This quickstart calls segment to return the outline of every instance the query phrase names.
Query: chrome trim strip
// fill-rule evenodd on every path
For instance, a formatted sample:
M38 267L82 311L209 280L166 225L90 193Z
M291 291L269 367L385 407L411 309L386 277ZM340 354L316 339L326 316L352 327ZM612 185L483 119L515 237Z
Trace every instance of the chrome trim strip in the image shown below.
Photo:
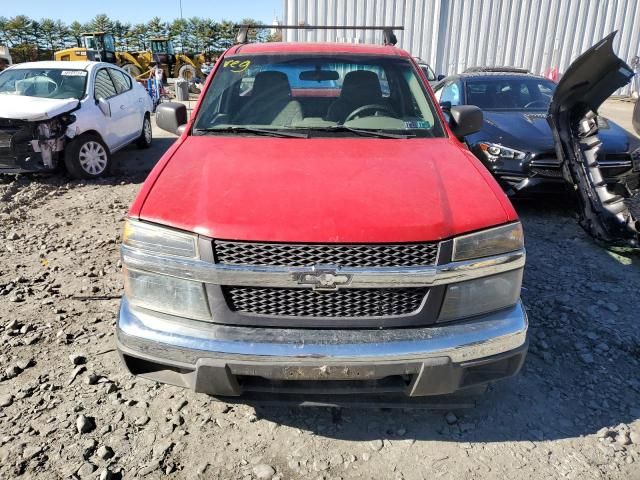
M312 285L298 283L300 276L314 273L314 267L285 267L232 265L216 264L196 259L148 253L122 244L121 249L123 265L128 268L206 283L221 285L303 288L312 288ZM433 266L392 268L387 267L375 268L356 268L350 267L336 268L336 273L347 276L350 280L347 285L341 285L340 288L418 287L428 287L463 281L496 274L524 267L526 253L524 249L506 254Z
M631 160L608 160L604 160L598 161L599 167L602 168L630 167L632 167L632 163Z
M454 323L415 328L346 330L274 328L260 328L220 325L187 320L131 307L123 296L118 319L116 335L119 349L130 355L156 359L193 367L200 358L252 360L271 362L298 360L303 364L380 361L387 360L419 360L436 357L447 357L457 363L483 358L516 349L526 342L528 320L521 302L507 309Z
M632 163L631 160L608 160L599 160L598 163L601 168L631 167ZM530 161L529 166L532 167L559 168L561 165L559 161L545 160L534 160L536 159Z

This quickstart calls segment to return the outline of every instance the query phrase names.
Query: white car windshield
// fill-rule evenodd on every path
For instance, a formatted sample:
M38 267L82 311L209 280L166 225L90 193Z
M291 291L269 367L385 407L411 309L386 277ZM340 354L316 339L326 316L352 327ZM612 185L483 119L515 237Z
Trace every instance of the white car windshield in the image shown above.
M59 69L26 68L22 69L10 69L0 73L0 94L59 99L81 99L85 93L88 71L78 69Z
M283 54L279 55L235 55L224 58L218 67L213 80L204 97L194 128L195 132L246 134L248 128L281 132L292 131L312 136L353 136L363 132L373 132L414 137L437 137L445 135L433 104L415 69L407 59L388 56L334 54L330 56Z

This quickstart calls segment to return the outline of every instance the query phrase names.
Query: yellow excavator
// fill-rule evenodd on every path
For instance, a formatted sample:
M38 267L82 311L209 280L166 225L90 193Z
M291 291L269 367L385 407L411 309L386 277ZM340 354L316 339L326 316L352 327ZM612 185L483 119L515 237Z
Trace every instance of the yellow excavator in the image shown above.
M116 52L113 36L109 33L103 32L88 32L81 34L81 47L64 49L55 53L55 59L64 61L85 60L103 61L116 64L128 72L136 79L146 78L153 67L160 65L164 72L166 78L174 78L181 77L190 81L198 75L205 58L202 54L191 56L181 53L176 54L171 41L166 37L154 37L149 39L150 50L132 53L126 52Z

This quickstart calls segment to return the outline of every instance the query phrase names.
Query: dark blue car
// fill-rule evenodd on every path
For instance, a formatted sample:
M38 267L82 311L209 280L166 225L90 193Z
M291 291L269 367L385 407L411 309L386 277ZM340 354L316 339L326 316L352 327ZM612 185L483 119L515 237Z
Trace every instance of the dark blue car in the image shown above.
M482 109L484 117L484 125L481 131L465 138L470 149L494 175L509 194L539 186L547 186L564 182L550 127L546 120L550 102L556 87L555 83L543 77L531 74L525 70L500 67L496 68L475 68L445 78L434 87L435 95L445 111L449 106L464 105L475 105ZM598 117L600 138L604 155L599 161L605 182L611 191L626 196L638 190L640 171L640 151L638 140L618 125L603 117Z

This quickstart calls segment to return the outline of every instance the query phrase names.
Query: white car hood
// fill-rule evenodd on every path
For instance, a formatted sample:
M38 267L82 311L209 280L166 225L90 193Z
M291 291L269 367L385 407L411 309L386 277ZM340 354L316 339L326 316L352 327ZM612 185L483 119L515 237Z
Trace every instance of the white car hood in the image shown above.
M55 99L7 94L0 94L0 118L4 118L29 121L40 121L49 119L74 109L79 104L79 100L75 99Z

